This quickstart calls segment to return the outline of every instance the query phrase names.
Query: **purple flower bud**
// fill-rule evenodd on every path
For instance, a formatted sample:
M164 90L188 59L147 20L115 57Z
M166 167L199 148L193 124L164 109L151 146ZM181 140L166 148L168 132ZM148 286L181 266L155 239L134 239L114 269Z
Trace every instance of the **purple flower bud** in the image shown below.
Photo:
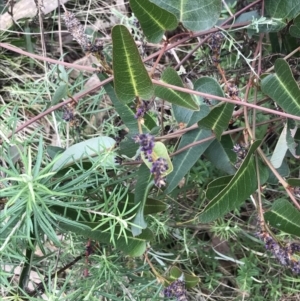
M141 147L141 151L143 152L145 157L151 162L153 161L152 156L152 154L154 146L154 137L151 135L147 133L148 134L141 134L137 135L134 137L133 138L137 144L138 143L139 143Z
M139 106L137 107L137 111L135 115L135 117L136 119L143 118L144 114L148 111L149 107L149 102L148 102L144 100L143 100Z
M160 188L160 187L165 185L165 177L162 176L164 172L166 172L168 168L168 165L166 159L160 157L157 160L153 162L152 167L150 171L154 176L154 182L156 186Z
M177 280L173 282L167 287L163 290L164 296L165 297L174 297L179 301L186 301L188 300L187 297L185 285L185 282L181 280L177 279Z

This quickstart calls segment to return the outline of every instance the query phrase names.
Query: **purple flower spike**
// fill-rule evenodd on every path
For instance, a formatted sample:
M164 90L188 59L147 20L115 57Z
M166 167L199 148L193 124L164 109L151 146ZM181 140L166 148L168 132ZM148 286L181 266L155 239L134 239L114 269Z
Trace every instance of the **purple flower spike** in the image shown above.
M151 135L147 133L148 134L141 134L137 135L133 138L137 144L138 143L139 143L141 147L141 151L143 152L145 157L151 162L153 161L152 156L153 149L154 147L154 137Z
M168 165L166 159L160 157L160 158L153 162L152 167L150 171L154 176L154 181L156 186L160 188L160 187L165 185L165 177L162 176L163 173L168 170Z
M138 105L137 111L134 118L139 119L143 118L144 114L148 111L149 103L147 101L143 100L139 106Z
M177 279L176 281L172 282L169 286L164 289L163 294L164 292L164 297L169 297L167 298L174 297L179 301L187 301L187 295L185 286L185 282L181 280Z

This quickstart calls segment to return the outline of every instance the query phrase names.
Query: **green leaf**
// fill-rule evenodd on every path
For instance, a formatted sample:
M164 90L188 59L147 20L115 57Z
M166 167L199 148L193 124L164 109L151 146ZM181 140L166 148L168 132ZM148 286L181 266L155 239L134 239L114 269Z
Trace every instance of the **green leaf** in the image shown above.
M300 38L300 15L298 15L293 21L293 25L290 26L289 31L291 36L298 38Z
M47 152L51 159L53 159L58 155L64 152L66 150L63 148L51 145L48 145L47 148Z
M138 236L132 237L130 230L125 230L126 234L126 238L123 232L119 237L119 227L116 225L114 235L115 247L118 249L131 256L140 256L146 251L146 247L147 242L152 240L153 236L152 232L148 229L142 230L142 233ZM82 225L77 227L73 225L68 224L60 223L60 227L65 230L70 231L83 236L90 239L104 243L109 243L111 239L111 234L105 226L96 229L96 230L82 223ZM95 227L99 224L95 223Z
M222 0L209 0L211 1L203 0L175 0L149 0L152 2L172 13L176 16L181 23L188 29L194 31L200 31L209 29L215 25L220 15L222 4Z
M222 97L224 97L224 93L223 90L219 84L214 78L210 77L202 77L195 81L194 85L194 89L197 91L214 95ZM215 105L219 103L221 102L214 99L213 98L213 97L208 100L213 104L211 105ZM202 99L202 97L199 98Z
M152 166L153 163L149 161L142 156L143 159L146 164L142 164L138 172L135 192L134 203L139 204L136 215L133 221L134 226L131 228L133 236L137 236L141 233L141 229L144 229L148 226L144 218L144 214L146 214L146 210L147 201L147 197L150 189L153 185L152 175L149 170ZM164 144L160 142L156 142L153 149L153 156L155 161L159 157L165 158L167 161L169 167L165 174L166 175L171 172L173 168L172 163L169 157L168 152Z
M160 98L166 100L171 103L174 104L184 107L191 110L199 110L199 106L198 105L190 94L173 90L169 88L167 88L160 86L155 86L155 95ZM166 68L162 75L161 80L163 82L174 85L180 87L184 87L180 77L174 69L170 67L169 67L167 68Z
M294 187L296 187L300 186L300 179L298 178L289 178L288 180L287 178L287 182L290 186Z
M112 83L109 83L104 86L104 88L106 92L113 104L115 109L118 113L121 119L126 126L131 136L138 133L139 132L137 120L136 120L134 111L130 106L119 101L117 97L114 89ZM156 124L147 113L144 118L145 120L144 124L142 126L143 130L147 131L145 132L150 132L155 125L156 127ZM100 80L101 81L102 81L108 78L105 74L99 73L98 76Z
M155 161L159 158L163 158L167 161L168 167L167 171L163 172L163 176L166 176L173 171L173 167L172 162L169 156L168 151L165 145L161 142L155 142L155 144L152 153L153 161ZM142 153L141 155L143 160L146 165L150 169L152 168L153 162L149 162L149 160L145 158L144 154Z
M284 199L277 199L274 203L270 211L264 214L265 219L269 222L271 226L287 233L293 235L300 237L300 212L288 201Z
M225 188L232 179L234 177L231 175L229 176L224 176L216 179L209 183L207 187L206 194L207 199L211 200L221 191Z
M287 140L286 142L287 128L287 123L286 123L280 135L270 161L275 168L279 168L282 164L284 158L288 149Z
M178 267L174 266L170 269L170 280L172 280L174 281L181 277L183 274L186 288L192 288L196 286L199 282L200 281L199 277L195 276L182 272Z
M182 179L189 171L207 148L212 143L213 139L205 142L189 148L185 151L180 153L174 157L173 161L173 165L174 171L167 176L167 188L165 191L166 194L168 194L175 189L178 184ZM211 136L211 130L201 130L197 129L184 134L179 144L178 149L180 149L185 146L195 142L203 140L206 138Z
M134 203L139 205L136 215L132 223L140 227L132 226L131 229L133 236L136 236L140 234L142 230L146 228L147 224L144 218L144 208L145 204L149 191L149 190L153 185L152 176L148 168L145 164L142 164L139 169L138 173L137 174L137 180L134 199Z
M257 179L254 159L252 155L259 145L260 145L261 141L255 141L250 148L248 153L246 157L241 165L239 169L225 188L218 193L209 203L201 215L199 221L203 223L211 222L212 221L223 216L232 210L240 206L257 188Z
M139 144L138 144L133 141L133 137L136 135L127 135L121 142L119 146L119 154L122 156L127 156L128 158L132 158L136 156L138 153L140 147Z
M218 140L214 140L206 150L204 154L213 165L220 170L224 171L228 174L233 174L237 171L236 170L230 161L230 160L222 145Z
M163 202L159 200L151 198L146 198L146 201L144 207L144 212L143 210L144 215L153 214L155 214L166 210L168 206ZM135 203L135 195L132 193L128 193L125 198L119 201L118 205L118 209L121 211L125 210L132 212L131 209L135 207L138 202ZM96 202L100 202L99 198ZM148 173L149 175L149 170Z
M172 107L174 115L175 118L178 123L182 123L186 125L188 127L196 123L200 120L208 115L210 111L209 107L205 104L200 104L200 110L198 111L192 111L190 110L174 104L173 103Z
M208 115L210 111L209 107L205 104L200 104L200 111L193 111L189 121L187 125L187 127L191 126L199 121Z
M115 25L112 30L113 52L113 65L115 89L117 97L124 102L128 102L133 101L134 98L138 96L144 99L150 99L153 94L153 89L152 82L142 61L135 43L130 33L126 27L122 25Z
M68 167L76 162L82 162L86 160L90 162L93 157L96 157L98 160L100 155L103 159L101 167L112 168L116 166L115 159L115 154L113 151L116 142L113 138L103 136L103 137L92 138L79 143L77 143L71 146L63 152L55 163L52 170L56 171L62 168Z
M298 15L300 11L300 1L298 0L292 0L294 1L286 0L266 0L265 3L265 7L268 15L274 18L288 19L288 20L292 19Z
M159 213L166 210L168 207L169 206L165 203L159 200L150 198L147 198L146 203L144 209L144 214L146 215L150 214L154 214ZM128 207L130 210L130 203L128 203Z
M288 177L290 173L290 170L288 165L285 159L284 161L283 159L282 163L279 168L276 168L277 172L283 177ZM274 175L270 169L268 169L269 171L269 176L267 180L268 183L273 185L277 185L279 181L275 175Z
M212 130L215 134L217 139L220 140L223 132L228 126L230 120L232 116L232 113L234 109L234 105L227 103L220 103L213 108L209 114L198 122L199 127L203 126ZM206 77L200 79L195 82L195 90L206 93L222 97L224 97L223 91L219 84L215 79Z
M215 106L209 114L204 118L198 122L198 126L201 127L209 128L210 129L215 133L216 137L219 141L221 140L221 136L224 130L227 129L230 120L234 109L234 105L229 103L222 103L219 105Z
M68 91L68 85L64 83L61 83L57 88L53 96L52 97L51 106L55 105L60 102L63 98L67 97Z
M152 3L148 0L138 1L140 0L130 0L129 2L132 10L139 21L143 31L148 40L154 43L160 42L162 38L165 31L168 30L172 30L176 28L178 23L176 17L171 13Z
M271 172L267 165L265 165L265 164L259 157L258 159L259 174L260 180L260 184L263 185L268 181L269 177Z
M234 144L230 135L224 135L221 137L221 141L220 141L231 162L234 163L236 162L237 156L235 152L233 151L234 145Z
M287 122L284 127L278 140L274 151L270 161L276 169L280 167L286 155L287 150L289 149L291 153L295 156L296 156L295 151L295 143L293 138L296 132L297 128L294 123L295 122Z
M284 109L287 113L295 115L300 115L300 91L298 86L292 75L291 69L286 61L282 59L277 59L275 63L275 68L276 74L269 75L263 79L261 83L261 87L263 92L271 97L280 106Z

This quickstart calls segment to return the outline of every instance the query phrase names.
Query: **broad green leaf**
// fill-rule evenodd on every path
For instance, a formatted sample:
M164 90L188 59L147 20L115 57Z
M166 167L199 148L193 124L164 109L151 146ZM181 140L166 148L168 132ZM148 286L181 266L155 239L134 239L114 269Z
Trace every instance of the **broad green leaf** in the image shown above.
M106 92L113 104L115 109L119 115L121 119L128 129L129 133L131 136L138 133L139 132L137 120L136 120L134 111L130 106L119 101L117 97L114 89L112 83L109 83L104 86L104 88ZM156 126L155 122L150 116L146 114L144 118L145 120L144 124L142 126L143 130L147 131L145 132L150 132L154 126ZM99 73L98 76L101 82L107 78L105 74Z
M205 223L210 222L214 220L223 216L232 210L242 205L242 204L257 188L257 179L254 159L252 155L262 141L257 141L252 144L246 157L241 165L239 169L225 188L218 193L209 203L201 214L199 218L200 223Z
M219 141L223 132L228 126L230 120L232 116L232 113L234 109L234 105L227 103L219 103L219 104L215 106L207 116L198 122L199 127L205 127L211 129L215 134ZM205 77L201 78L195 82L195 90L206 93L222 97L224 97L223 91L219 84L216 80L212 78Z
M174 266L170 269L170 279L174 281L181 277L183 274L184 283L185 281L186 288L192 288L196 286L199 282L200 281L199 277L188 274L181 271L178 267Z
M64 83L61 83L57 88L53 96L52 97L51 106L55 105L60 102L63 98L67 97L68 91L68 85Z
M151 198L147 198L144 206L144 210L143 212L145 215L150 214L155 214L163 211L167 209L167 205L163 202L159 200ZM122 200L119 201L118 207L120 211L124 211L123 210L126 205L126 210L129 211L134 207L135 207L137 203L135 203L135 196L133 193L129 193L126 195L126 199ZM146 174L149 174L149 170L148 173Z
M223 190L228 184L232 179L234 177L231 175L229 176L224 176L216 179L209 183L207 187L206 194L206 198L209 200L211 200L219 194L219 192Z
M297 16L299 14L300 10L300 0L267 0L263 3L265 3L265 7L268 15L274 18L278 18L290 20Z
M57 69L59 77L63 82L68 83L69 81L69 77L68 72L70 72L69 70L67 73L66 68L66 67L62 65L57 65Z
M159 200L150 198L147 198L146 203L144 209L144 214L146 215L150 214L154 214L159 213L166 210L168 207L169 206L165 203ZM129 209L130 207L130 202L128 205Z
M168 194L175 189L178 184L182 179L189 171L193 166L199 158L208 147L212 143L213 139L202 143L192 147L180 153L174 157L173 162L173 172L167 176L167 188L165 193ZM185 146L195 142L203 140L211 136L211 130L201 130L197 129L184 134L179 144L178 149L180 149Z
M293 21L293 25L290 26L289 31L291 36L298 38L300 38L300 15L298 15Z
M231 162L234 163L236 162L237 156L235 152L233 151L234 145L234 144L230 135L224 135L221 137L221 141L220 141Z
M53 159L58 155L64 152L66 150L63 148L51 145L50 145L48 146L47 147L47 152L51 159Z
M295 143L293 138L296 132L297 128L297 127L294 128L295 124L290 124L292 123L287 122L284 127L278 140L272 156L270 161L275 168L277 169L281 166L286 154L287 150L289 149L294 156L295 153ZM290 127L292 126L293 128Z
M288 165L285 159L284 161L283 159L282 163L279 168L276 168L277 172L283 177L288 177L290 173L290 170ZM268 183L273 185L277 185L279 181L275 175L274 175L270 169L268 169L269 171L269 176L267 180Z
M215 134L217 139L220 141L221 137L222 134L225 129L227 129L230 119L231 119L234 108L234 105L229 103L221 103L213 108L211 112L204 118L199 121L198 124L199 127L205 127L211 129Z
M203 0L165 0L149 0L152 2L172 13L176 16L181 23L188 29L192 31L200 31L209 29L215 25L220 15L222 4L222 0L209 0L211 1Z
M208 159L217 168L228 174L233 174L237 171L236 170L230 161L230 160L222 145L218 140L214 140L206 150L204 154Z
M285 19L275 18L271 18L262 17L252 20L252 24L248 26L248 32L251 38L253 34L262 33L268 33L277 32L286 27Z
M194 85L194 89L197 91L214 95L222 97L224 97L224 93L223 90L219 84L214 78L210 77L202 77L195 81ZM212 105L216 105L217 104L221 102L214 99L213 98L213 97L209 99L209 100ZM202 98L203 97L199 98L202 99Z
M139 144L135 143L133 139L133 137L136 135L127 135L121 142L119 146L119 153L121 156L125 156L129 158L131 158L135 157L138 153L140 147Z
M164 158L167 162L168 166L168 170L162 175L165 176L166 176L173 171L173 167L172 162L169 156L168 151L165 145L161 142L155 142L155 143L152 154L153 160L156 161L159 157ZM153 162L150 162L144 157L143 152L141 155L144 162L148 167L150 169L152 168Z
M284 109L287 113L295 115L300 115L300 91L298 86L296 82L293 77L291 70L288 64L285 60L281 59L277 59L275 63L275 68L276 74L269 75L263 79L261 83L261 87L263 92L271 97L278 105Z
M144 229L140 235L133 237L129 230L125 230L126 235L122 234L119 237L119 227L116 226L114 236L115 247L118 249L131 256L141 256L146 250L147 242L153 239L153 233L148 229ZM73 225L61 223L59 225L62 229L73 232L84 237L97 241L104 243L110 243L111 239L111 233L105 227L99 228L95 230L93 228L86 225L83 222L82 225L77 227ZM93 223L95 228L98 224Z
M115 154L113 150L115 146L115 140L109 137L102 137L92 138L79 143L77 143L71 146L63 152L55 163L52 170L55 171L59 170L59 169L67 167L76 162L91 161L93 157L98 157L95 159L99 160L99 156L102 157L102 162L101 167L112 168L116 166L115 159Z
M113 54L113 65L115 89L116 94L120 101L127 102L133 101L135 97L139 96L144 99L150 99L153 94L153 89L152 82L142 61L135 43L130 33L126 27L122 25L115 25L112 30Z
M133 236L136 236L140 234L142 230L146 228L147 224L144 218L144 208L147 197L150 189L153 185L152 175L151 174L148 168L145 164L142 164L139 169L137 175L137 180L134 199L134 203L139 205L136 215L132 223L140 227L132 226L131 229Z
M167 88L160 86L155 86L155 95L160 98L166 100L171 103L180 106L184 107L191 110L199 110L199 106L191 95L186 93L177 91ZM184 86L181 79L177 73L173 68L169 67L167 68L166 68L162 75L161 80L163 82L174 85L180 87L184 87Z
M300 186L300 179L298 178L291 178L287 179L287 182L290 186L295 187Z
M144 1L136 0L130 0L129 2L132 10L139 21L144 33L148 40L154 43L160 42L162 38L165 31L168 30L172 30L176 28L178 23L176 17L171 13L152 3L148 0L142 0Z
M173 113L175 118L178 123L182 123L186 125L188 127L196 123L200 120L208 115L210 111L208 106L205 104L199 104L200 106L200 110L198 111L192 111L190 110L174 104L172 106Z
M268 121L270 120L270 116L269 116L266 114L261 112L257 112L255 116L256 120L256 123L263 122L265 122L265 124L261 125L256 127L255 132L256 139L261 140L263 140L268 134L269 126ZM250 118L252 118L251 116ZM251 121L252 123L252 120Z
M187 127L191 126L199 121L208 115L210 111L209 107L205 104L200 104L200 111L193 111L189 121L187 125Z
M287 132L287 123L286 123L280 135L270 161L275 168L279 168L282 164L284 158L288 149L286 138Z
M270 170L264 162L259 158L258 159L259 174L260 180L260 184L263 185L268 181L270 174Z
M277 199L271 209L271 211L265 213L264 216L267 222L269 222L271 226L287 233L293 235L300 237L300 212L288 201L284 199Z
M110 229L108 224L98 227L102 220L101 221L101 216L89 213L72 208L66 208L62 206L51 206L50 210L60 213L64 218L60 219L59 225L64 229L96 240L97 241L105 243L114 243L117 248L132 256L140 256L144 252L145 248L146 242L153 239L152 232L146 229L141 231L141 235L136 238L133 237L129 229L124 229L125 233L121 232L120 226L116 225L114 229ZM120 203L120 211L122 208L122 203ZM79 215L83 220L78 220ZM126 210L130 209L126 204Z
M146 214L146 210L145 206L147 201L147 197L150 189L153 185L152 175L149 170L152 166L153 163L144 158L142 154L143 161L146 163L141 165L137 176L137 180L134 199L134 203L139 204L137 212L133 222L136 226L132 226L131 230L134 236L141 234L141 229L144 229L148 226L144 218L144 214ZM171 161L169 157L167 149L164 144L160 142L156 142L153 149L153 157L154 161L160 157L166 159L168 166L168 170L164 173L165 176L173 170L173 166Z

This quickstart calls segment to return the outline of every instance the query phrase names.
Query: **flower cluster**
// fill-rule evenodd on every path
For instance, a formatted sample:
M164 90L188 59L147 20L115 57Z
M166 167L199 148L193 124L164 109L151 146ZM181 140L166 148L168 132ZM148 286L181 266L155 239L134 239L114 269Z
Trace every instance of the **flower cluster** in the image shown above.
M77 19L76 18L74 14L67 11L65 11L65 13L64 18L67 29L71 34L73 37L77 42L82 47L85 52L89 52L93 54L94 55L100 54L101 56L101 52L103 49L103 45L101 40L100 39L96 39L94 44L92 44L90 40L86 34L85 33L84 28L81 24L79 20Z
M63 106L63 114L62 119L66 121L66 122L73 121L75 117L74 114L74 107L70 104L68 104Z
M187 294L185 286L185 282L181 280L177 279L176 281L172 282L169 286L165 288L163 292L165 297L172 298L170 297L176 298L177 301L187 301Z
M136 119L140 119L143 118L144 114L149 110L149 102L144 100L142 100L142 102L138 105L137 110L135 116Z
M152 154L155 143L154 142L154 137L151 135L147 133L148 134L140 134L133 137L136 143L139 143L141 147L141 151L142 151L145 157L149 162L153 162Z
M208 43L211 49L213 54L212 59L215 64L219 64L220 62L219 57L220 59L221 47L222 43L224 39L224 37L222 33L220 32L216 32L211 35L208 41Z
M154 141L154 137L151 135L147 133L148 134L140 134L135 136L134 138L135 142L140 144L141 150L143 153L146 159L150 162L152 162L152 166L150 172L153 174L154 178L154 182L156 186L160 188L161 187L165 185L165 176L163 176L165 172L166 172L168 168L168 164L165 158L160 157L154 160L153 157L153 149L155 144Z
M160 157L157 160L153 162L152 167L150 171L153 174L154 178L154 182L156 186L160 188L160 187L165 185L165 177L161 176L167 171L168 168L168 165L166 159Z
M265 246L266 249L273 254L279 263L283 266L289 267L291 269L294 274L300 274L300 261L294 257L293 256L294 253L300 251L300 245L295 243L292 243L285 246L278 244L269 233L263 231L257 234L257 236L264 242Z
M217 32L212 34L211 35L208 41L212 51L215 52L221 51L220 50L221 46L223 42L224 38L223 34L221 32Z
M237 154L237 160L234 167L239 168L246 156L248 152L246 145L236 144L232 150Z
M76 18L74 14L67 11L66 11L64 15L64 18L67 29L71 34L76 41L81 45L83 49L89 48L91 45L91 43L87 36L84 32L84 28L81 24L79 20L77 19Z
M227 90L230 97L234 99L237 97L238 97L239 93L239 91L238 87L234 84L233 83L229 83L227 87Z

